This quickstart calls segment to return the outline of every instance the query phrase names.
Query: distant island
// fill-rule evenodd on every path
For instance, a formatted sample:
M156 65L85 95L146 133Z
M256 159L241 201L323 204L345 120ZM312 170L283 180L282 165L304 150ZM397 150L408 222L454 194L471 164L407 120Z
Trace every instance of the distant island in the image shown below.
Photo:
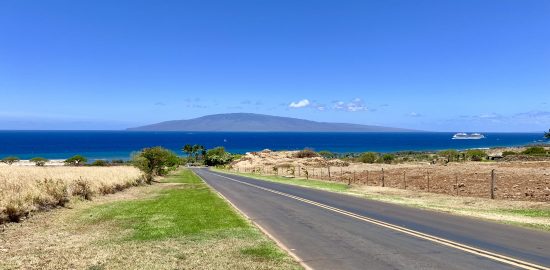
M369 125L342 123L337 123L319 122L301 119L250 113L229 113L227 114L215 114L187 120L173 120L139 127L129 128L126 130L135 131L218 131L241 132L411 132L416 130L399 128Z

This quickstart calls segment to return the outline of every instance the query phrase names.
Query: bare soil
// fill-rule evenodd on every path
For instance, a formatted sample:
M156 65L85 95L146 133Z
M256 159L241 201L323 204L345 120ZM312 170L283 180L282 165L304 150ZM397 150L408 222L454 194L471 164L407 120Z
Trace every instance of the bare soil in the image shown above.
M320 157L306 158L295 158L296 151L284 151L274 152L266 150L260 152L248 153L230 166L232 170L243 172L254 172L269 175L278 175L292 177L304 177L332 181L343 182L355 185L380 186L458 196L491 198L491 189L492 173L494 169L493 195L495 199L550 202L550 161L510 161L488 162L453 162L446 164L432 164L425 162L417 162L394 164L378 164L352 163L340 160L326 160Z

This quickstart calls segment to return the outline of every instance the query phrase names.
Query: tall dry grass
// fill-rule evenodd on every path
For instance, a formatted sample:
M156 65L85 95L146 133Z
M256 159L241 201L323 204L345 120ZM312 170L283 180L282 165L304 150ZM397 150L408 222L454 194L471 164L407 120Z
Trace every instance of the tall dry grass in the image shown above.
M35 211L65 205L71 198L78 197L89 200L94 196L113 193L129 187L144 183L142 175L136 168L128 166L104 167L34 167L12 166L0 166L0 224L7 221L17 221Z

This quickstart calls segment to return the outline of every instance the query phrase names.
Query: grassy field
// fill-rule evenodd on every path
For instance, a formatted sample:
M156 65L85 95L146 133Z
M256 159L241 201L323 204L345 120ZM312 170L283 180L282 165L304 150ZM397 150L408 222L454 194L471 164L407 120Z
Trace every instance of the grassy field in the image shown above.
M137 187L90 202L77 202L72 209L63 209L50 214L45 213L31 219L19 226L13 224L0 235L0 269L30 268L41 269L218 269L302 269L298 264L233 209L194 174L186 169L152 186Z
M141 183L142 175L136 168L128 166L104 167L46 167L12 166L0 166L0 224L7 221L17 221L35 211L42 210L65 205L71 199L75 197L83 198L88 200L97 195L110 194Z
M448 213L478 218L547 231L550 231L550 204L543 202L511 201L507 200L493 200L481 198L469 197L461 197L400 189L386 187L384 188L375 186L353 185L349 186L340 182L331 182L320 180L308 180L301 178L291 178L275 176L264 176L256 174L246 173L236 173L232 171L218 170L223 172L241 175L263 180L312 188L335 192L345 193L350 195L397 204L413 207L439 211Z

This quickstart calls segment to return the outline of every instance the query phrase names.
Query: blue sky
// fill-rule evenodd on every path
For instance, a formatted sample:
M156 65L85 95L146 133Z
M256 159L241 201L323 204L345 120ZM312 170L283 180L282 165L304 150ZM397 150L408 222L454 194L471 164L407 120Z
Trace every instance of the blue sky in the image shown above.
M82 1L6 0L0 2L0 129L118 129L166 120L186 119L214 113L253 112L323 121L373 124L441 131L542 131L550 127L550 0L492 0L282 1L253 0L249 1L122 1L94 0Z

